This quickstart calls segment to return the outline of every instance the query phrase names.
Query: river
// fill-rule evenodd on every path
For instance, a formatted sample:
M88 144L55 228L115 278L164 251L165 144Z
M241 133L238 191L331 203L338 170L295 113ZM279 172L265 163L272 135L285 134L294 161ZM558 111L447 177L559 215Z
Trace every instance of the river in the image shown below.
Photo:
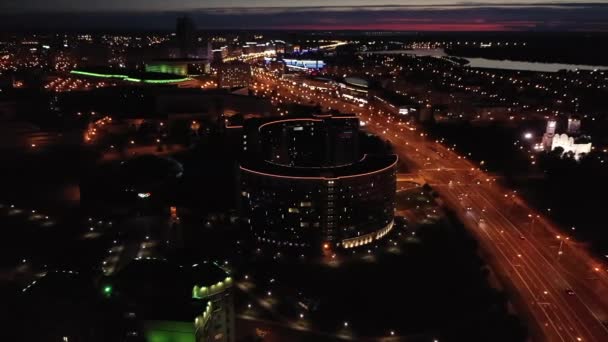
M401 50L395 50L375 51L363 52L363 54L386 54L390 55L397 54L408 54L418 56L449 57L457 57L465 59L470 63L467 65L473 68L486 68L493 69L516 70L542 72L556 72L560 70L608 70L608 66L598 66L575 64L551 63L504 60L481 58L453 56L448 55L441 47L436 49L423 49Z

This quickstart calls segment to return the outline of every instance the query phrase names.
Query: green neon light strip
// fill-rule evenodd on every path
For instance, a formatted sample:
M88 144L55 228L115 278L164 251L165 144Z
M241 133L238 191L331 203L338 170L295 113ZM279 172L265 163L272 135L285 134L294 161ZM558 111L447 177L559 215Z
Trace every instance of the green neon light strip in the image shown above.
M89 72L74 70L70 71L71 74L103 78L116 78L125 81L141 83L159 84L174 83L184 82L191 79L187 77L185 78L174 79L158 80L142 79L129 77L128 75L114 74L105 74Z

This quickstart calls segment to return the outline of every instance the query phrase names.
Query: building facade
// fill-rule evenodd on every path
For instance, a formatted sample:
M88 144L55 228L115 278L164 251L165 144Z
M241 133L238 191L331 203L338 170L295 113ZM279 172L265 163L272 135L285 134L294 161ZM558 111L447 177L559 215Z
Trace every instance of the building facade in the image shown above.
M575 116L572 116L568 118L567 130L567 134L573 135L580 134L581 122L580 118Z
M195 44L196 40L196 28L194 23L190 17L184 16L178 18L176 22L176 36L179 53L179 58L188 58L193 56L196 48Z
M542 141L542 145L545 150L549 150L552 149L553 141L553 139L555 135L557 125L557 121L553 119L547 122L546 132L543 135Z
M325 117L280 119L255 125L244 130L244 150L250 152L240 166L241 208L245 223L258 242L283 247L319 249L322 245L349 248L365 245L381 238L392 229L395 203L397 157L393 155L359 155L357 142L358 122L355 117ZM255 146L255 141L260 141L260 146ZM249 139L248 135L258 136Z
M564 153L568 152L572 152L574 155L574 157L577 161L583 155L589 154L592 149L592 143L588 137L573 137L566 134L556 134L552 140L551 151L559 147L563 149Z
M220 88L228 88L247 87L251 83L252 77L251 65L243 62L233 62L231 63L227 63L221 64L218 68L218 84Z
M112 277L104 280L104 292L107 297L114 297L117 302L126 303L124 316L137 328L135 336L142 336L146 342L162 341L235 342L236 334L232 276L214 262L207 261L191 264L177 264L162 258L145 257L147 258L137 258Z
M207 300L207 306L204 312L195 318L195 334L197 342L207 342L216 341L231 342L235 341L236 334L235 327L234 301L232 291L233 281L231 277L227 275L224 279L217 282L209 284L194 285L193 290L193 298L203 300Z

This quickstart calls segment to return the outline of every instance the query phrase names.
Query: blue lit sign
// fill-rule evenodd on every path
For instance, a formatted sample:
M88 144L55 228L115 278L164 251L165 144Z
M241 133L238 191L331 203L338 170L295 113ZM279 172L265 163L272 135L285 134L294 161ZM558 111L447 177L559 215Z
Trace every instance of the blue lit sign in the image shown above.
M308 60L288 59L284 59L283 61L285 62L286 66L291 67L302 68L318 70L323 68L325 66L325 62L322 60Z

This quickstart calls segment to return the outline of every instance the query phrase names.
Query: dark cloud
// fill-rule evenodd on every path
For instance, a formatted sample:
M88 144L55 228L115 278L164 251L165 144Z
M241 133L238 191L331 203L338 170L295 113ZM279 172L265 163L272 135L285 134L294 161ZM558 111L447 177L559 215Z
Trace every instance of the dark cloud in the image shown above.
M266 8L219 8L190 11L188 13L201 29L280 29L367 30L440 31L523 31L527 30L550 31L608 31L608 4L587 4L527 5L520 3L507 6L485 5L468 6L460 4L456 6L396 6L326 7L316 8L296 7L282 8L278 7ZM183 13L173 12L123 12L51 13L30 12L0 15L0 27L12 29L52 28L81 29L172 29L176 17Z

